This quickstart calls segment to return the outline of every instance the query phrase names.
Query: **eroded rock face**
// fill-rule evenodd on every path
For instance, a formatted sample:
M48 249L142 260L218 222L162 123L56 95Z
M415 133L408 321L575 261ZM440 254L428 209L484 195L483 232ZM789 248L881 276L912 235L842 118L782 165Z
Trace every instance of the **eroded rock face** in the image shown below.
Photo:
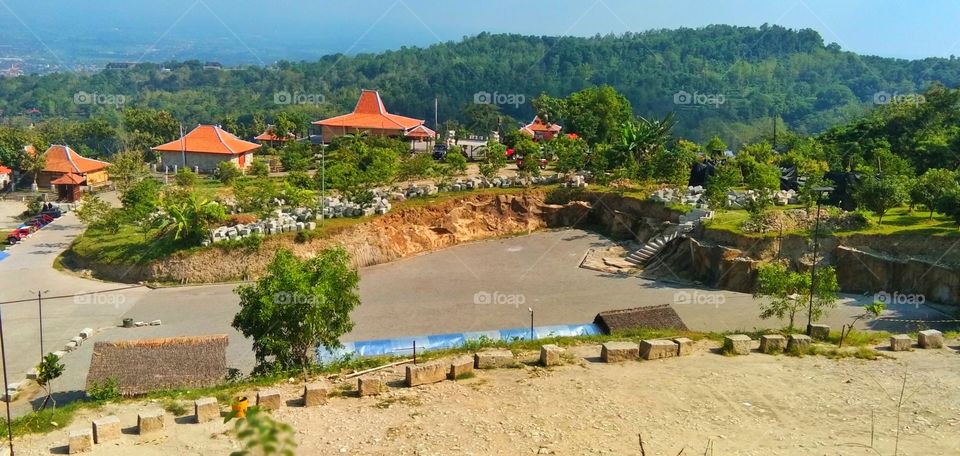
M615 237L635 239L643 242L658 231L663 221L677 218L676 214L656 204L608 194L583 193L563 201L547 201L547 194L540 189L514 194L478 194L430 205L400 209L365 223L347 227L324 238L296 244L291 237L267 237L259 250L209 248L197 251L183 252L150 264L133 267L77 263L87 268L93 269L98 277L121 282L151 281L189 283L207 283L256 278L264 272L277 249L286 248L303 257L309 257L332 245L341 245L351 254L354 266L361 267L385 263L415 254L442 249L463 243L552 228L580 226L611 234Z
M960 272L945 265L911 257L901 258L846 246L838 246L834 252L838 283L843 291L861 293L874 293L878 292L923 295L926 301L936 302L944 304L960 305Z
M682 238L669 244L655 257L648 264L644 272L644 276L657 279L695 282L711 287L747 293L752 292L756 278L756 271L762 261L748 257L743 251L733 248L705 243L692 238Z

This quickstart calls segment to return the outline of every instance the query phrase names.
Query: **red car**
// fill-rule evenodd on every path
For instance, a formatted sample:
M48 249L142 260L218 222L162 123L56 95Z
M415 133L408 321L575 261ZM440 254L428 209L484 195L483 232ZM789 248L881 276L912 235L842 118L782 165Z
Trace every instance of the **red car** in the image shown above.
M7 244L12 245L27 237L31 232L28 227L22 227L20 228L16 228L9 233L6 238Z

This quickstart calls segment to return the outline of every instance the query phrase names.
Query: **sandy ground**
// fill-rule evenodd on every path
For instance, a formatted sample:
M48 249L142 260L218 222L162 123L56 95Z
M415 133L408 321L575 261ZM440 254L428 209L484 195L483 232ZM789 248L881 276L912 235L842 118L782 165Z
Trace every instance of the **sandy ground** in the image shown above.
M712 443L715 455L839 455L894 454L897 429L897 402L906 371L905 399L901 410L900 455L951 455L960 447L960 357L954 340L951 349L885 353L891 358L874 361L761 355L726 357L712 352L710 343L702 343L691 357L610 365L598 363L599 346L574 347L566 365L548 369L533 367L478 372L474 378L407 389L396 387L376 398L336 397L323 407L305 409L297 406L298 385L282 386L288 405L273 415L295 427L299 454L466 454L639 454L638 434L642 434L648 455L700 455ZM237 448L227 425L219 422L192 425L189 417L169 417L165 436L146 441L135 435L136 412L158 404L138 403L86 412L68 427L86 427L93 418L117 413L126 429L120 441L95 446L95 455L225 454ZM18 440L17 454L37 455L64 452L67 430L31 437ZM390 385L399 387L400 369L383 374ZM870 448L872 426L875 451Z
M4 230L4 237L7 231L16 227L19 226L22 221L20 216L27 208L26 204L18 200L0 200L0 230Z

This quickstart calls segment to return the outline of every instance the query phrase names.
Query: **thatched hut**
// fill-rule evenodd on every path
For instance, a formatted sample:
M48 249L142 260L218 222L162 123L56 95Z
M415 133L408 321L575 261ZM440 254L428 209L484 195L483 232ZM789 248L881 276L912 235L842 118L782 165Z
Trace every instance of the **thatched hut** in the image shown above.
M193 388L213 386L223 381L228 371L226 359L227 335L161 338L154 339L96 342L93 352L86 384L88 391L93 384L101 385L111 378L116 380L123 396L138 396L155 390Z
M595 318L594 322L606 334L634 329L665 329L688 330L686 326L674 309L668 304L600 312Z

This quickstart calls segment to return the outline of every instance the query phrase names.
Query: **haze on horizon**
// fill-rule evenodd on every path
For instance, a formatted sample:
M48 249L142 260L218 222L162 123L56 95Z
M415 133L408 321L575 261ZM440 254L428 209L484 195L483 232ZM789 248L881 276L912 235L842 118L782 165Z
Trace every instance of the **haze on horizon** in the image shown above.
M547 3L518 3L502 0L480 2L421 0L358 0L350 2L283 0L268 2L248 0L170 0L166 2L131 2L127 0L104 0L82 3L63 0L0 0L0 57L21 57L25 54L67 66L113 60L146 61L213 59L228 63L267 64L277 60L313 60L327 54L376 52L408 46L426 46L484 32L558 36L567 35L581 36L720 24L759 26L766 23L797 29L811 28L819 32L827 43L835 42L844 49L863 54L902 58L947 57L960 53L960 30L954 24L960 13L960 3L948 0L932 0L921 5L889 0L870 1L792 0L780 1L744 0L721 2L698 0L585 0L557 0Z

